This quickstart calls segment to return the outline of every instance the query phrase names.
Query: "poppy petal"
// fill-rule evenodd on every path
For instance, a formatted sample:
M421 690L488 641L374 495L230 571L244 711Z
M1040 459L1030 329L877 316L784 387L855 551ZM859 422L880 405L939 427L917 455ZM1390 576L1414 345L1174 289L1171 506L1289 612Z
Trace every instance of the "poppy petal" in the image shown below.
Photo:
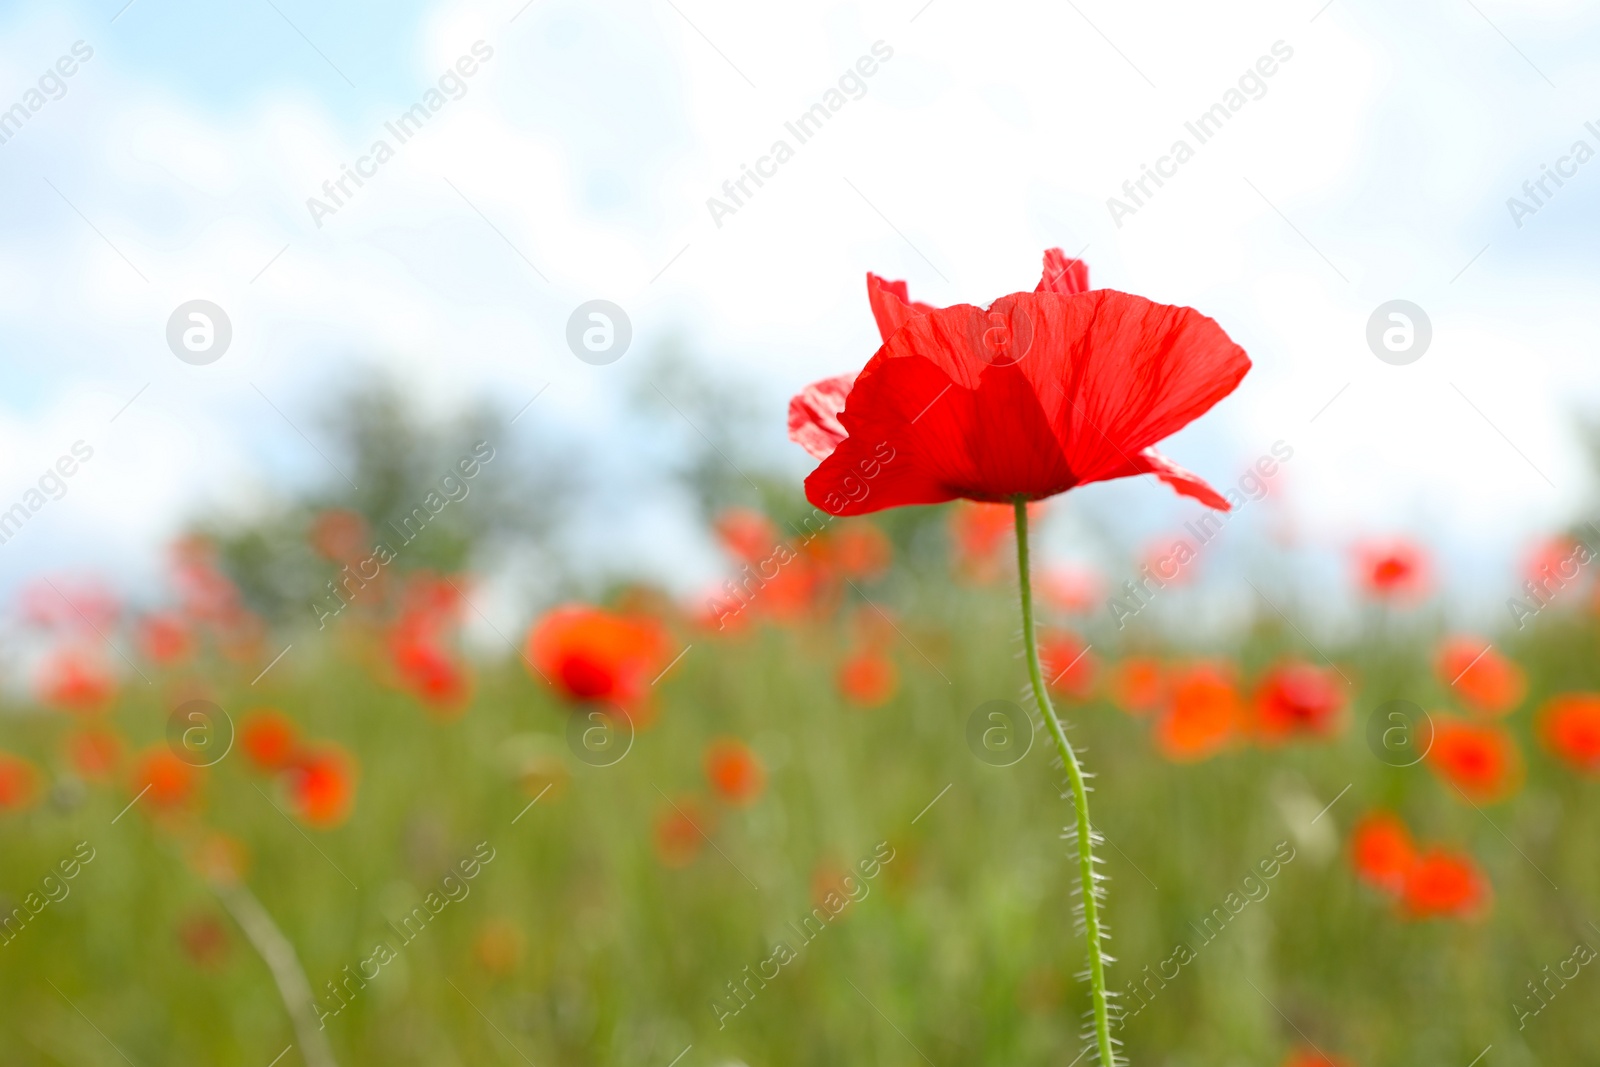
M1070 296L1090 289L1087 263L1081 259L1067 258L1060 248L1052 248L1045 251L1043 275L1034 292L1053 292Z
M858 377L837 420L847 435L806 482L808 499L834 514L859 514L905 504L932 503L959 497L978 500L1041 499L1082 484L1151 470L1193 496L1200 483L1140 454L1197 417L1234 389L1251 364L1214 321L1190 309L1163 305L1112 290L1096 290L1069 297L1053 293L1019 293L999 299L988 310L962 304L912 317L879 349Z
M869 302L883 341L887 342L894 333L911 318L937 310L934 306L924 303L910 301L906 281L890 281L869 272L867 278Z
M1175 463L1154 448L1147 448L1135 458L1122 475L1114 475L1110 477L1152 474L1180 494L1197 500L1211 508L1225 512L1231 510L1232 505L1202 478Z
M817 459L825 459L846 435L838 419L857 375L845 374L812 383L791 399L788 411L788 437Z

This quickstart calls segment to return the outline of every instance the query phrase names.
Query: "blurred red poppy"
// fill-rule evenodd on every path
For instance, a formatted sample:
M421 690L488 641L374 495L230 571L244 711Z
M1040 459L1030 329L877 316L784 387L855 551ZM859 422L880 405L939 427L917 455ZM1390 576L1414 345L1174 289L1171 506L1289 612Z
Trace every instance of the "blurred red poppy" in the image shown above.
M964 574L989 581L999 574L998 555L1013 530L1014 514L1011 505L1005 504L959 501L949 510L949 525L957 564Z
M1046 631L1040 640L1040 659L1047 687L1074 699L1085 700L1092 696L1097 672L1097 664L1090 651L1090 646L1076 634L1064 630Z
M299 753L288 770L287 783L292 810L303 822L317 829L331 829L341 824L348 818L354 802L356 783L356 766L354 760L340 746L324 743L311 750Z
M1350 1067L1348 1061L1331 1057L1314 1048L1301 1048L1293 1051L1284 1062L1283 1067Z
M1408 872L1403 888L1402 905L1405 914L1412 919L1446 918L1472 918L1481 915L1487 908L1490 898L1489 883L1469 854L1434 847L1419 856Z
M466 667L444 646L440 637L415 633L398 633L391 642L393 664L403 685L431 711L443 717L452 717L464 711L470 700L472 690L471 677Z
M1040 594L1051 606L1062 612L1075 613L1086 613L1094 609L1104 586L1101 576L1093 569L1087 566L1058 565L1044 568L1037 577Z
M551 610L531 629L527 639L527 656L544 678L570 701L611 703L636 721L651 684L667 663L668 637L660 623L647 616L624 616L582 604L566 604Z
M66 743L68 761L78 775L89 781L106 781L112 777L122 762L125 747L121 736L113 730L105 728L90 727L75 732L68 736Z
M1166 757L1177 763L1204 760L1218 753L1234 740L1243 722L1243 704L1228 669L1218 664L1197 664L1178 672L1173 679L1169 705L1155 724L1155 737L1158 747Z
M39 672L37 683L39 698L47 705L58 709L90 714L105 711L112 703L116 690L115 680L103 657L97 653L78 646L69 646L58 650L46 659Z
M95 638L116 625L122 609L116 597L105 583L95 578L58 578L42 578L23 587L19 595L21 615L30 624Z
M1045 253L1045 273L1035 291L1001 297L986 310L964 304L942 309L908 303L905 286L868 275L869 295L884 343L852 382L841 376L813 384L790 401L789 436L823 462L806 480L807 498L826 512L842 515L963 498L980 501L1040 500L1090 482L1152 472L1181 493L1224 511L1230 504L1214 490L1155 451L1152 446L1194 420L1235 388L1251 363L1215 322L1193 311L1110 290L1089 290L1086 265L1053 248Z
M1420 546L1405 540L1398 539L1384 542L1365 542L1356 548L1356 570L1358 583L1363 591L1373 599L1403 601L1417 599L1426 592L1429 582L1426 555Z
M1575 770L1587 774L1600 774L1600 693L1570 693L1551 698L1544 706L1539 716L1539 733L1547 750Z
M163 745L144 750L135 761L130 783L133 795L144 794L141 806L147 806L160 810L171 810L190 806L197 800L201 774L196 767L184 761Z
M654 829L654 843L658 859L667 867L686 867L699 853L713 825L713 816L695 797L683 795L658 811Z
M496 917L486 920L481 926L473 944L474 955L481 966L492 975L499 977L507 976L516 970L521 961L525 940L521 927L515 920L508 917Z
M10 812L26 809L36 801L42 790L43 777L33 763L22 757L0 751L0 812Z
M1269 742L1280 742L1297 737L1328 738L1339 732L1345 701L1344 685L1334 671L1302 662L1286 662L1273 667L1261 680L1255 694L1256 727L1258 736Z
M893 551L889 537L875 524L865 519L843 524L829 535L829 545L832 562L839 572L851 578L866 580L876 579L886 572L891 563Z
M756 564L773 555L778 546L777 526L767 516L753 509L742 507L730 507L722 511L715 520L713 526L719 542L729 553L742 562Z
M226 927L216 916L208 912L190 914L180 921L176 930L176 936L184 954L192 964L204 970L216 970L225 961L229 944L229 935Z
M1357 824L1351 836L1351 862L1359 878L1380 889L1397 896L1403 892L1408 874L1418 858L1409 829L1395 814L1385 811L1375 811L1366 815Z
M765 768L754 752L745 744L737 740L724 738L712 742L705 754L705 773L714 792L724 801L737 806L748 806L758 798L764 789L766 780Z
M1485 715L1504 715L1521 703L1526 691L1526 679L1520 668L1496 650L1488 640L1471 636L1457 636L1448 639L1442 644L1435 663L1436 674L1441 684L1454 690L1469 707Z
M241 719L238 729L238 739L241 748L254 769L264 773L276 772L288 766L299 746L299 730L294 721L276 709L258 709L246 713Z
M369 530L367 522L361 514L347 509L332 508L319 512L313 521L309 537L312 547L325 558L336 563L347 563L362 557L366 554L369 542Z
M1426 756L1427 761L1444 780L1453 785L1474 804L1492 803L1506 798L1520 787L1523 771L1520 751L1511 735L1497 725L1464 721L1437 713L1433 717L1433 743Z
M184 661L192 655L195 643L191 629L180 615L173 613L153 613L142 618L138 624L137 640L145 658L158 665L167 666Z
M1150 657L1133 656L1124 659L1113 668L1110 685L1113 702L1124 711L1134 715L1143 715L1160 707L1166 695L1166 682L1160 662Z
M876 708L888 702L898 689L898 672L892 660L880 651L871 648L854 653L841 664L837 677L837 684L840 691L848 700L864 708Z
M1583 566L1591 561L1592 556L1587 546L1575 538L1564 534L1544 538L1533 545L1525 560L1524 577L1547 596L1580 577Z

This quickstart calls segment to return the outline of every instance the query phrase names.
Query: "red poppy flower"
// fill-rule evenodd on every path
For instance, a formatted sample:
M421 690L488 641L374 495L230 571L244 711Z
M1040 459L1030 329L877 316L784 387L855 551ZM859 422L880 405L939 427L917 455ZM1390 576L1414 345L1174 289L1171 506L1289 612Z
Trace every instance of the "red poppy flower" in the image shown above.
M1363 591L1373 598L1383 600L1409 600L1419 598L1428 588L1427 556L1420 547L1409 541L1394 540L1386 542L1367 542L1356 547L1357 580Z
M747 563L758 563L773 555L777 548L778 537L776 525L766 516L753 508L733 507L721 511L714 523L714 530L722 546L737 559Z
M248 760L256 770L266 773L275 772L288 766L299 747L299 731L295 722L275 709L261 709L249 712L241 719L238 731L239 743Z
M99 654L74 646L69 646L54 653L44 664L38 676L38 690L41 701L51 707L82 713L97 713L108 709L115 695L116 683L108 666Z
M114 774L122 760L124 748L122 738L114 730L99 728L88 728L72 733L66 741L68 760L73 768L82 778L92 781L106 781Z
M1405 914L1411 919L1448 918L1471 918L1482 914L1490 900L1490 889L1487 880L1469 855L1435 847L1420 855L1409 871L1403 888L1402 905Z
M1540 735L1547 749L1575 770L1586 774L1600 774L1600 694L1576 693L1557 696L1545 704L1539 719Z
M464 665L442 645L443 638L430 635L402 632L395 637L391 646L393 663L403 685L431 711L440 717L451 718L465 710L472 692L471 677Z
M1416 850L1409 830L1397 815L1385 811L1374 811L1363 817L1356 826L1351 839L1351 862L1358 877L1380 889L1397 896L1403 892L1407 877L1417 858Z
M1284 1062L1283 1067L1349 1067L1348 1061L1331 1057L1314 1048L1301 1048L1292 1052Z
M164 666L175 664L188 658L194 650L194 637L188 625L181 616L173 613L155 613L146 616L139 621L137 637L144 656L153 663Z
M1592 560L1592 556L1586 545L1574 538L1566 535L1558 535L1543 539L1534 545L1527 556L1525 564L1525 579L1541 590L1548 596L1580 577L1583 566Z
M334 508L321 511L313 521L310 533L310 541L314 549L325 558L336 563L346 563L364 556L368 550L369 536L368 524L363 516L351 510Z
M1113 702L1124 711L1134 715L1143 715L1158 708L1165 698L1166 684L1161 665L1156 659L1135 656L1126 658L1113 668L1110 685Z
M1256 724L1259 736L1270 742L1280 742L1297 736L1328 737L1337 732L1345 703L1343 686L1334 671L1299 662L1290 662L1273 667L1261 681L1255 694Z
M1489 641L1477 637L1459 636L1448 639L1441 647L1435 666L1437 675L1442 685L1453 688L1470 707L1483 714L1500 715L1508 713L1521 703L1526 691L1526 678L1519 667L1496 650Z
M0 812L10 812L24 809L32 805L41 792L43 779L37 768L29 761L19 756L0 752Z
M654 828L654 843L658 858L666 866L676 868L686 866L693 861L702 848L713 825L713 816L695 797L684 795L659 810Z
M190 806L197 798L201 775L196 767L184 761L164 746L146 749L136 761L133 769L131 788L135 797L144 792L143 803L159 810L170 810Z
M1505 799L1521 785L1523 766L1519 749L1510 734L1497 725L1469 722L1437 714L1433 718L1433 743L1425 757L1437 774L1456 787L1474 804L1490 803Z
M215 915L208 913L194 913L179 921L176 931L177 940L185 955L193 965L204 970L217 970L225 960L229 944L229 935L226 927Z
M765 786L766 774L761 761L747 745L732 739L720 739L709 745L705 757L705 770L707 778L716 794L728 803L738 806L748 806L758 798Z
M1040 658L1047 687L1078 700L1086 700L1092 696L1096 673L1096 663L1090 652L1090 647L1077 635L1067 631L1052 631L1040 638Z
M657 621L647 616L624 616L582 604L569 604L552 609L529 632L526 654L544 678L565 697L576 702L604 702L613 704L636 720L652 682L667 664L668 636Z
M889 538L878 526L868 520L859 520L844 525L833 531L829 538L829 548L832 561L839 572L851 578L869 580L879 577L887 570L891 562L893 551Z
M354 760L338 746L326 744L297 756L289 772L287 782L292 810L304 822L317 829L331 829L346 821L354 802L356 771Z
M850 656L839 668L837 682L840 692L850 701L864 708L875 708L887 703L898 689L898 672L892 660L886 655L874 649L867 649Z
M1033 293L1011 293L984 309L963 304L941 309L908 303L905 286L868 275L869 296L884 344L852 381L846 375L810 385L790 402L789 436L823 462L806 480L807 499L829 513L842 515L963 498L979 501L1040 500L1086 483L1149 473L1218 510L1231 506L1214 489L1154 451L1153 446L1202 414L1235 388L1251 364L1214 321L1190 309L1168 306L1112 290L1088 290L1087 266L1053 249L1045 253L1045 274Z
M1200 664L1184 670L1173 680L1170 704L1155 725L1155 736L1158 747L1166 757L1176 762L1190 762L1206 759L1216 754L1233 741L1243 720L1243 705L1229 671L1220 665Z
M998 572L996 556L1012 532L1015 514L1009 504L980 503L960 501L949 512L950 530L958 564L964 573L985 579L993 578Z
M486 920L482 925L474 942L474 954L481 966L493 976L503 977L513 973L519 965L523 954L525 937L519 924L509 917L495 917Z

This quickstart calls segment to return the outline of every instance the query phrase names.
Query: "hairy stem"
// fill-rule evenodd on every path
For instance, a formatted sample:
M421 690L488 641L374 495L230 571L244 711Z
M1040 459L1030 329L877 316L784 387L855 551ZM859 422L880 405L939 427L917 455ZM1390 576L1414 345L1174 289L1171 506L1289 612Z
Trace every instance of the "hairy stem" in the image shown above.
M1095 1035L1100 1065L1113 1067L1117 1062L1112 1049L1099 909L1096 897L1092 833L1089 817L1087 793L1082 767L1053 709L1043 677L1034 624L1029 561L1028 518L1025 499L1018 497L1014 502L1022 624L1031 683L1039 709L1055 742L1069 779L1076 818L1076 836Z

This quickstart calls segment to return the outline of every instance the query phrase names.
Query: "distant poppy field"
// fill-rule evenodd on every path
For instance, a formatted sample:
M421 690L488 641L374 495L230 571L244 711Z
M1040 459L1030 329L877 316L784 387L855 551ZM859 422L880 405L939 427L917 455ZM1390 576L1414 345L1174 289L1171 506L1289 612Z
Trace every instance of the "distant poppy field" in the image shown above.
M803 388L789 406L789 435L820 463L804 487L707 507L704 531L728 577L687 599L646 581L604 580L544 603L513 631L492 621L467 553L373 561L394 509L305 502L261 537L201 529L172 546L163 589L134 594L90 578L40 577L14 605L16 641L30 649L0 733L0 1043L6 1064L479 1064L602 1065L1092 1063L1337 1067L1600 1062L1600 1033L1588 1022L1599 898L1600 600L1584 543L1557 531L1504 584L1523 589L1526 626L1459 628L1440 607L1446 580L1426 543L1386 537L1346 546L1339 567L1357 622L1332 628L1284 574L1186 577L1185 604L1266 583L1237 624L1201 627L1166 609L1124 621L1107 604L1127 576L1052 558L1041 535L1084 483L1138 476L1192 508L1228 509L1227 498L1153 447L1226 397L1250 367L1244 353L1205 315L1090 286L1087 265L1051 249L1037 290L944 310L910 300L905 284L868 275L870 306L885 343L862 370ZM339 611L275 613L270 578ZM266 563L303 560L288 579Z

